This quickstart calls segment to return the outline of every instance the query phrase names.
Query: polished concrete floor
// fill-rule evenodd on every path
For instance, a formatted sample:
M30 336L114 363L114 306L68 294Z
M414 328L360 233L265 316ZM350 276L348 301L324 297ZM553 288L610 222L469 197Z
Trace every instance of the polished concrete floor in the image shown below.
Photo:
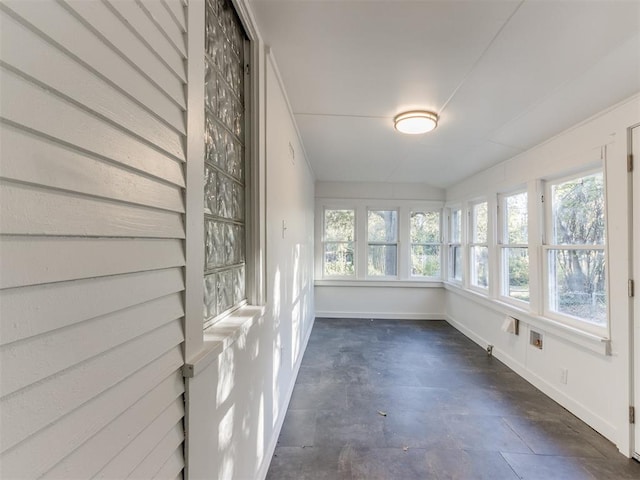
M332 479L383 479L398 480L431 479L507 480L512 479L640 479L640 464L621 455L611 443L539 391L443 321L409 321L316 319L267 478L271 480Z

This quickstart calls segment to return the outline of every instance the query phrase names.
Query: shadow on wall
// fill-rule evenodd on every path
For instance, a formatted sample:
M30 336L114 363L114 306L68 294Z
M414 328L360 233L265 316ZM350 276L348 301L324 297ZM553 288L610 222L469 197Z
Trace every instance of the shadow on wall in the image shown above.
M232 345L220 354L206 380L215 390L212 427L216 430L210 437L214 443L212 451L202 453L211 456L208 463L215 466L218 479L253 479L261 465L272 443L277 440L275 428L283 420L278 416L286 414L286 402L295 381L293 375L302 356L304 344L313 320L313 314L310 310L313 284L306 279L311 269L304 260L305 256L311 253L311 248L298 244L293 249L291 256L292 265L282 265L294 274L287 279L282 275L280 265L275 269L269 305L264 315ZM291 301L286 300L287 292L292 292Z

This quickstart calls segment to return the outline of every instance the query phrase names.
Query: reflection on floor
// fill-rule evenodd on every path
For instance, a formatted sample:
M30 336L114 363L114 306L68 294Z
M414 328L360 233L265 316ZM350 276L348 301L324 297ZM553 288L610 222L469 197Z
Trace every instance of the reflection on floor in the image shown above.
M331 319L316 319L315 324L267 478L271 480L332 479L400 480L429 479L507 480L512 479L640 479L640 464L621 455L611 443L557 404L443 321L418 321Z

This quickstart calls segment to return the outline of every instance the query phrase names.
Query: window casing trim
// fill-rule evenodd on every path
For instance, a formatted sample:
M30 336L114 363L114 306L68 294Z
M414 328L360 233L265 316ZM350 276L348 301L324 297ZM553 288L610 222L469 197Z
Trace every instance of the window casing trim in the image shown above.
M609 301L610 293L609 259L608 240L609 236L607 216L607 197L606 158L597 162L593 162L581 169L573 169L570 173L546 178L542 180L542 191L544 196L541 206L543 221L543 230L542 243L540 247L540 270L542 274L542 281L540 286L542 298L541 307L542 316L568 325L574 328L605 337L609 339L611 326L610 317L611 306ZM607 297L605 325L600 325L585 319L558 312L551 308L549 253L556 250L565 250L586 251L597 250L603 252L605 268L605 283L604 290ZM565 182L594 175L601 174L603 178L604 226L604 244L559 244L551 243L553 228L552 186Z
M421 200L414 201L401 199L379 200L345 198L333 198L317 197L315 208L315 280L323 285L332 283L343 285L347 283L378 285L382 283L406 284L413 286L418 283L430 284L435 283L441 285L442 277L424 277L411 275L410 254L410 212L421 211L427 212L435 211L440 214L442 229L443 201ZM329 276L324 274L323 256L324 246L324 209L346 209L355 210L356 214L355 220L356 224L354 247L355 276ZM367 274L368 258L367 229L368 210L398 210L397 276L373 276ZM444 269L444 244L440 244L440 268L441 276Z
M487 199L483 198L479 198L468 202L467 209L468 225L468 236L467 249L468 266L467 270L468 288L474 290L483 295L489 295L489 291L491 284L491 250L489 246L490 235L489 234L491 212L489 208L489 203ZM475 269L474 258L474 248L486 248L487 254L487 286L482 286L475 283L477 274ZM486 203L487 216L486 221L486 237L485 242L481 242L475 241L476 223L476 219L474 216L474 207L478 206Z
M533 294L531 286L531 249L529 207L528 209L530 193L526 185L521 185L497 194L497 211L496 216L497 230L496 242L497 262L498 268L496 281L497 285L497 297L500 301L512 304L519 308L528 309L531 303L531 297ZM527 248L527 254L529 258L529 301L518 299L507 294L510 277L509 276L509 265L505 257L509 249L524 249ZM507 199L514 196L523 194L527 195L527 243L510 243L509 238L507 211Z

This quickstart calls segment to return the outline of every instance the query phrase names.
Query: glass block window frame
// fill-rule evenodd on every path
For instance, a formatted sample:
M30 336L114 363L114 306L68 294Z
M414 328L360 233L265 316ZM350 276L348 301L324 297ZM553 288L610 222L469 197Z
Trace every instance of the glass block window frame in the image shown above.
M606 200L604 170L600 168L567 177L545 182L544 209L546 220L543 247L544 314L548 317L557 319L581 329L600 334L607 333L609 321L606 228Z
M524 189L498 195L498 246L500 253L500 295L505 300L528 305L531 296L530 279L528 212L528 192Z
M247 189L245 121L245 55L247 36L230 0L207 0L205 7L205 117L204 218L204 241L205 253L204 276L204 328L246 303L246 193Z

